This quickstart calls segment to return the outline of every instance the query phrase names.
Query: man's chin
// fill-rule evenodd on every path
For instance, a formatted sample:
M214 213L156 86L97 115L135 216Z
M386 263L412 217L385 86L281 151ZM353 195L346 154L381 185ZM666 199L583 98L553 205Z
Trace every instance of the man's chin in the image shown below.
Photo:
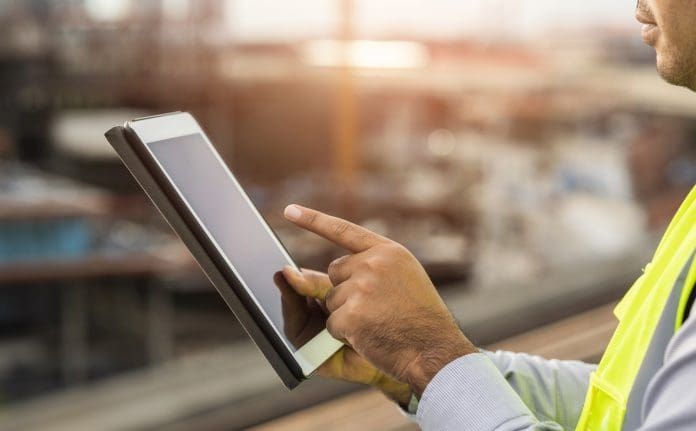
M657 59L657 70L662 79L668 83L674 85L684 87L696 92L696 72L693 68L681 67L669 61L665 61L658 52ZM692 69L691 73L687 72Z

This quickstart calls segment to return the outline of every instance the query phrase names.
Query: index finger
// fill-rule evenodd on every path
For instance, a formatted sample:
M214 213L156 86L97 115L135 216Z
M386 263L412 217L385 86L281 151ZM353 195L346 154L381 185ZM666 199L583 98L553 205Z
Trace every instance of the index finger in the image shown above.
M328 215L318 211L296 205L289 205L285 210L284 215L288 220L305 229L317 234L330 241L353 253L359 253L387 240L385 238L377 234L343 219Z

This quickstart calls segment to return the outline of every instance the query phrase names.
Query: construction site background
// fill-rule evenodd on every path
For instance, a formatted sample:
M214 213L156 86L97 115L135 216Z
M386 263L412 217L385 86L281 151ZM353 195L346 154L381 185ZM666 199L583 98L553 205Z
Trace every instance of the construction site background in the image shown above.
M186 251L157 214L104 139L102 132L133 117L179 110L193 113L299 265L322 270L343 251L282 221L282 208L295 201L354 221L404 244L420 259L465 330L478 343L489 344L618 299L641 270L675 209L696 181L696 95L662 82L655 72L655 52L642 44L633 16L634 2L485 2L301 1L293 2L201 0L34 0L2 2L0 11L0 296L0 429L239 429L266 422L358 389L353 386L313 379L296 392L287 394Z

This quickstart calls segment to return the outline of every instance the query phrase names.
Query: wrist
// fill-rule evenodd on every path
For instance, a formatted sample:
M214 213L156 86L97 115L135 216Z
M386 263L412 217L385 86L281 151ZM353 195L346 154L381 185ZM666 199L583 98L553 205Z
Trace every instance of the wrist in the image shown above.
M408 368L406 380L410 389L415 396L420 398L428 385L439 371L455 360L466 355L478 352L474 345L462 335L454 342L444 342L436 347L423 352L418 353Z

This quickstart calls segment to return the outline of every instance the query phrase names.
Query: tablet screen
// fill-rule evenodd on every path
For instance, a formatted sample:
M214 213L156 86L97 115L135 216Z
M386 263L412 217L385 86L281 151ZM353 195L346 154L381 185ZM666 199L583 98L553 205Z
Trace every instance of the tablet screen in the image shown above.
M217 155L199 133L146 144L172 182L218 247L223 256L236 272L238 277L250 292L291 350L295 353L297 349L285 336L280 292L273 280L274 274L293 262L259 216Z

